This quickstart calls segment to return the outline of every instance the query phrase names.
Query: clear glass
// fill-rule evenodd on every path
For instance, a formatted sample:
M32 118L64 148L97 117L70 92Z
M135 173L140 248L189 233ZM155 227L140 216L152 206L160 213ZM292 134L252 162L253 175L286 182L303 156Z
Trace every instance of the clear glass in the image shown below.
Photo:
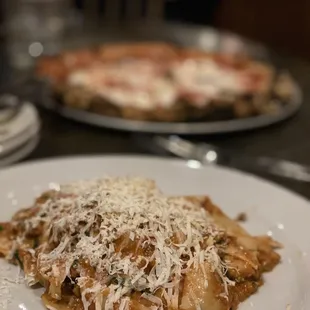
M60 50L62 39L66 24L67 4L67 0L6 0L5 15L5 31L9 56L10 61L14 67L23 68L30 67L34 62L36 58L43 54L52 54L56 53Z

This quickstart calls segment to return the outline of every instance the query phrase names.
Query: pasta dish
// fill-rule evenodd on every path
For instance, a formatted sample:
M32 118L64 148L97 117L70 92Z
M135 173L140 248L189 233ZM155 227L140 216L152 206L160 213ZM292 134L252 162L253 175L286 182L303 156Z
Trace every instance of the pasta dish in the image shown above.
M280 257L274 250L281 245L267 236L251 236L235 221L228 217L206 197L195 196L170 197L160 191L154 181L142 178L119 177L75 182L43 193L31 207L17 212L9 223L0 223L0 254L12 263L19 264L24 271L26 281L29 286L40 284L46 288L41 299L48 310L83 310L172 309L233 310L263 284L262 273L270 270L279 263Z

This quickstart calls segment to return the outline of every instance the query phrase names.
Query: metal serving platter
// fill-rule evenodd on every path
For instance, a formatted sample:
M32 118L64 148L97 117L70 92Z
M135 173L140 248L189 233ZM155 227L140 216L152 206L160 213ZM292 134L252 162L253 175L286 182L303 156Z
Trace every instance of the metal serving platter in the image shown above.
M110 30L106 29L101 33L92 33L92 36L79 34L78 39L73 37L66 43L65 48L71 49L90 46L102 43L109 42L152 41L164 41L176 44L182 46L199 48L205 50L232 53L245 54L257 59L263 60L275 65L267 49L261 45L250 41L230 33L223 33L211 28L174 24L147 25L136 25L117 30L115 29ZM65 107L54 101L47 91L39 103L45 107L58 113L67 118L92 125L120 130L135 132L178 134L210 134L243 131L258 128L265 127L284 120L294 115L300 109L302 102L302 92L296 83L296 90L291 102L287 103L278 113L274 114L262 115L241 119L236 119L221 121L177 122L166 123L162 122L138 121L106 116L72 108Z

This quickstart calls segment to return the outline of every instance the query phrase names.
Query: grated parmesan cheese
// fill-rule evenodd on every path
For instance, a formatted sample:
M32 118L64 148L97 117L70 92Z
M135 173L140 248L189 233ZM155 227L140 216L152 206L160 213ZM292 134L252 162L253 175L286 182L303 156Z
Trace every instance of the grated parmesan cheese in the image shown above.
M208 261L212 271L218 273L223 282L226 294L228 294L227 285L235 285L225 275L225 266L219 257L217 249L210 240L222 233L215 225L206 210L183 198L170 198L160 192L153 181L140 178L107 178L98 180L84 181L62 186L52 193L46 201L38 204L41 208L37 215L24 223L27 230L34 229L43 223L48 226L44 230L45 237L49 244L55 243L56 247L50 252L46 251L38 254L37 263L39 273L47 279L52 277L61 278L62 283L67 276L71 280L70 269L74 262L82 259L94 269L96 276L90 279L85 270L80 265L79 276L76 281L81 291L82 302L85 310L93 303L99 310L103 301L107 310L113 309L114 304L119 304L120 310L128 310L130 301L127 295L134 291L141 292L143 298L150 301L156 309L163 309L162 300L173 307L177 308L179 299L181 278L191 268L198 268ZM163 300L153 294L159 289L162 289ZM107 297L103 298L103 292L108 292ZM205 287L209 286L206 278Z

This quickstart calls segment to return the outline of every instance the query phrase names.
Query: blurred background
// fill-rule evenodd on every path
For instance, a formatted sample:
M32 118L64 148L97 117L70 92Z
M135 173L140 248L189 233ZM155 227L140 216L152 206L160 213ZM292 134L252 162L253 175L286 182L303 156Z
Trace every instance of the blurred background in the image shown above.
M262 42L280 50L309 59L310 51L310 21L308 17L310 9L310 2L306 0L291 1L287 0L275 0L271 1L263 0L231 0L227 1L221 0L152 0L150 11L152 11L151 16L164 21L172 21L207 25L231 31ZM132 19L137 20L138 15L134 12L137 1L98 0L1 0L1 39L8 35L8 29L5 30L5 20L10 19L10 23L20 24L7 26L12 28L28 26L22 24L22 19L26 19L26 12L34 14L39 13L46 18L48 14L58 16L59 21L49 21L53 32L60 32L62 27L60 17L67 26L71 25L83 27L87 24L106 23L122 17L126 10L131 10ZM143 10L147 11L147 0L142 1ZM12 20L12 16L19 15L19 20ZM27 27L35 27L34 24Z
M119 41L130 36L131 40L154 40L159 39L152 34L158 32L172 42L217 50L219 41L229 51L239 52L250 51L251 56L265 59L274 66L292 74L303 93L303 104L298 114L289 121L260 130L212 135L203 133L184 137L194 142L206 142L231 150L241 150L252 156L269 156L310 165L310 146L307 135L310 131L309 91L310 87L310 0L304 0L164 0L1 0L0 5L0 115L0 166L6 166L19 161L64 155L116 153L154 153L152 147L146 148L141 146L138 133L127 132L105 128L99 128L65 119L56 113L43 108L38 97L43 90L34 84L27 84L28 79L33 77L33 67L42 55L54 55L64 50L83 46L87 47L104 42ZM308 185L276 179L276 181L309 196ZM30 103L21 109L20 101L25 100L24 95L29 91L33 96ZM27 149L16 156L15 151L23 149L27 145ZM2 159L9 155L15 155L8 160ZM231 35L222 36L222 31ZM128 31L132 28L140 31ZM262 175L273 180L271 176ZM168 25L179 25L173 28Z

